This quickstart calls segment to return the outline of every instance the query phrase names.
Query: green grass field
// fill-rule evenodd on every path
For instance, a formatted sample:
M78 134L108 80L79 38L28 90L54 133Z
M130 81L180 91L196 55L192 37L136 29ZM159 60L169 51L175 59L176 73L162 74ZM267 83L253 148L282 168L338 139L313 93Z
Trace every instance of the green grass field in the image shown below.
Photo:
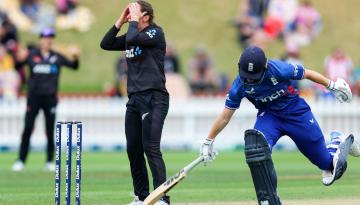
M167 41L173 42L179 53L182 67L182 72L186 75L189 58L193 55L195 46L201 44L206 47L213 58L217 71L226 73L232 80L237 72L236 66L241 50L237 42L235 29L229 23L237 13L240 0L226 0L226 2L217 0L192 0L191 2L182 0L151 0L156 12L156 20L165 30ZM101 50L99 46L101 38L120 15L124 6L130 1L126 0L107 0L101 3L93 0L82 0L81 4L91 9L96 17L96 21L89 32L84 33L72 32L60 32L57 40L59 44L66 44L75 43L82 47L83 53L81 60L81 69L77 72L65 70L61 82L61 92L98 92L102 90L105 83L112 83L114 79L114 68L115 60L121 52L106 52ZM331 0L312 0L314 4L321 14L324 24L324 28L319 37L309 46L302 50L302 57L308 68L322 71L324 57L336 46L340 46L354 59L355 63L359 63L360 37L359 33L360 27L359 15L360 1L356 0L339 1ZM275 41L266 49L270 58L278 58L284 51L283 43ZM37 41L37 36L22 33L21 38L24 43Z
M225 152L220 154L214 163L207 167L199 166L186 179L170 192L173 202L177 203L198 202L231 202L252 201L256 199L248 168L242 152ZM287 200L334 199L351 198L360 199L358 192L360 181L360 162L351 156L347 172L342 179L330 187L324 187L321 183L319 170L311 164L298 152L274 152L274 162L278 173L279 183L279 191L281 198ZM82 203L86 205L106 205L125 204L131 200L130 195L132 188L126 153L93 153L85 152L83 156ZM9 170L16 157L16 153L0 153L0 205L46 205L54 203L54 174L43 171L44 153L31 153L25 172L19 173L14 173ZM169 175L173 174L196 157L197 153L181 153L168 152L164 153ZM66 187L62 187L63 194ZM61 176L65 176L64 170Z

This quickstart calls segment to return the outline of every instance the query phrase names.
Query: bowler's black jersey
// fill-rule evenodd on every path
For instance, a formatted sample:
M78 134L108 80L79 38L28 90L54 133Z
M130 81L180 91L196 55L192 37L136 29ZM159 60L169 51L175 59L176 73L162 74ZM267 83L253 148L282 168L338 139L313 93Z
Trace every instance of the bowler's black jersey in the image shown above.
M79 61L77 59L73 61L68 60L67 58L60 54L54 51L50 51L49 56L42 56L39 49L35 49L30 52L27 58L23 63L28 65L30 69L30 75L28 81L28 95L57 95L60 74L60 70L61 66L71 67L69 68L77 69L79 65Z
M130 25L126 34L118 37L116 36L119 31L114 25L106 34L101 43L101 48L106 50L125 51L128 67L128 71L127 90L129 95L139 92L149 90L157 90L167 92L165 85L164 60L166 49L166 44L164 34L162 29L155 25L151 25L140 32L138 30L138 22L133 21L128 24Z

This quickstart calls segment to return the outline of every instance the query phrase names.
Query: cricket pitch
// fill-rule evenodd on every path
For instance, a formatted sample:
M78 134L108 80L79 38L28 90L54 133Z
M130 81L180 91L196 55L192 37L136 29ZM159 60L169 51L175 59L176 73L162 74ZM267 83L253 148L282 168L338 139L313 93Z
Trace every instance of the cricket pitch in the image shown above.
M283 204L288 205L317 205L321 204L332 205L340 205L338 204L345 205L349 205L360 204L360 199L321 199L317 200L287 200L283 201ZM218 202L198 203L177 203L174 205L257 205L257 203L255 202L248 202L244 201L242 202Z

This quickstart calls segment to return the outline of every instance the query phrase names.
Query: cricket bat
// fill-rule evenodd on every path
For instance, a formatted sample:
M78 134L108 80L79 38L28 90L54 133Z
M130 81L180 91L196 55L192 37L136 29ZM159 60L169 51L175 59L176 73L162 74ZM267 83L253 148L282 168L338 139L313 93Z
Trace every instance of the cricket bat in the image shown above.
M202 156L200 157L199 157L195 160L182 169L178 173L171 177L161 185L152 192L150 194L145 200L143 203L145 205L153 205L162 197L175 186L183 179L184 179L189 172L195 167L202 162L204 158Z

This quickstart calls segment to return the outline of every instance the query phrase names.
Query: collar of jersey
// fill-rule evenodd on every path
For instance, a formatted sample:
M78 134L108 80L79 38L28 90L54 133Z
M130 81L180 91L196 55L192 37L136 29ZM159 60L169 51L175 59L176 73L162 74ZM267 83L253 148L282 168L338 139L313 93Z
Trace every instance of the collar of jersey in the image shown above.
M36 49L38 50L34 50L36 51L34 52L42 58L44 58L44 56L42 56L40 49ZM49 52L49 57L51 57L54 53L54 52L51 48Z

